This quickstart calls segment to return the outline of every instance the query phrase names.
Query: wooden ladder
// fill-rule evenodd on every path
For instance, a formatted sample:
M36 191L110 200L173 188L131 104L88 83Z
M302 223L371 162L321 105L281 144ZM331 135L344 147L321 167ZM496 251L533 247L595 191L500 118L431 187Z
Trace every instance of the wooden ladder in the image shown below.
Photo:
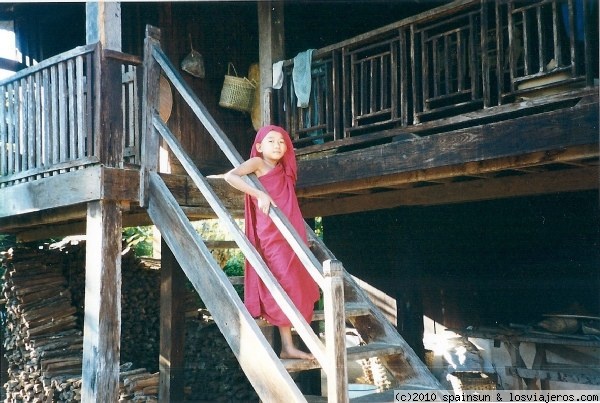
M441 391L441 386L398 333L314 233L307 227L311 247L306 246L280 210L272 208L269 214L306 268L323 292L325 311L315 317L325 321L325 340L321 340L299 312L271 273L260 255L237 225L234 219L201 173L157 113L158 98L157 90L161 70L193 111L235 167L244 161L229 140L162 51L158 43L159 31L148 27L146 36L144 66L142 178L140 200L191 283L201 297L261 400L267 402L322 400L324 398L304 396L292 378L289 372L321 368L328 378L327 402L348 402L346 363L349 359L356 360L375 356L380 357L394 379L394 387L407 384ZM315 360L280 360L264 336L255 319L251 317L229 280L191 224L157 171L159 135L163 139L228 231L291 322L299 337L314 356ZM367 344L345 350L346 317ZM255 176L246 179L254 186L263 188Z

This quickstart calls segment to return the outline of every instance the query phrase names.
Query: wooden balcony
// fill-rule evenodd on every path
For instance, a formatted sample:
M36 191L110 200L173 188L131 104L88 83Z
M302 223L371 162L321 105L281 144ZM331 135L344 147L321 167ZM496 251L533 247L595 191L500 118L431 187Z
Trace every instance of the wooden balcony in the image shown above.
M80 47L46 60L7 79L0 82L0 92L4 94L5 102L0 111L0 232L19 233L20 239L25 240L85 232L86 203L97 200L115 200L120 202L125 226L142 225L150 221L139 203L142 89L141 60L137 57L101 48L99 44ZM165 175L165 181L174 189L180 203L188 208L189 215L195 217L214 216L196 188L183 175ZM233 204L240 203L242 198L230 195ZM228 193L229 188L221 186L223 194Z
M494 1L466 0L452 3L313 52L311 70L311 95L308 107L298 108L292 75L294 63L292 58L284 63L284 77L282 89L274 91L274 105L278 123L290 129L299 155L359 144L381 143L384 138L422 136L559 108L565 105L565 98L577 98L576 93L593 86L598 76L597 42L597 23L589 1L571 0L553 0L531 1L498 0Z

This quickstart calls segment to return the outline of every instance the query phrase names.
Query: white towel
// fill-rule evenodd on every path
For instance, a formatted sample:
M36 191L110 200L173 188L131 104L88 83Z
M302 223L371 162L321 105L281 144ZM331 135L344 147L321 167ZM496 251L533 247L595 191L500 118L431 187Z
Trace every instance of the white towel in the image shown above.
M311 89L311 66L313 49L309 49L299 53L294 59L294 65L292 75L295 93L297 97L297 106L301 108L308 108Z
M272 72L273 77L272 82L273 80L272 85L273 89L279 89L282 87L283 83L283 61L279 61L275 63L273 63Z

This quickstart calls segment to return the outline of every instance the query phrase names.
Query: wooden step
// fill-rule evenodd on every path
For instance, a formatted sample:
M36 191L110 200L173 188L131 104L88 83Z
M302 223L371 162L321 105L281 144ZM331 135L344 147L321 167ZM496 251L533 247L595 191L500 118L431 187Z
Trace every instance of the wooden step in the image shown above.
M345 303L345 312L346 318L364 316L369 315L370 313L369 307L365 304L357 302L350 303ZM324 310L315 310L313 316L313 321L320 321L324 320Z
M369 315L370 311L367 305L362 303L347 303L345 306L345 310L346 318L364 316ZM313 322L318 321L324 321L324 310L315 310L313 314ZM264 327L271 326L268 322L263 319L258 318L260 319L256 319L256 322L259 327Z
M399 346L382 343L372 343L365 345L350 347L347 350L347 357L348 361L354 361L374 357L378 357L396 354L402 352L402 348ZM285 368L290 372L296 372L320 368L320 364L315 360L289 359L281 359L282 362Z

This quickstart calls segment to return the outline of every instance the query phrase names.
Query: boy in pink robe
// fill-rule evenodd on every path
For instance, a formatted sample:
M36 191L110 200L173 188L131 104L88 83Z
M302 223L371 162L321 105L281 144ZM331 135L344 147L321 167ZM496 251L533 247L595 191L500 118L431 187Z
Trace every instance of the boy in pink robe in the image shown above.
M297 175L297 166L292 143L288 134L283 128L271 125L260 128L253 144L250 159L225 174L225 180L234 187L246 193L245 202L245 225L246 235L262 256L266 264L299 311L309 323L312 319L314 304L319 298L318 287L279 230L268 215L271 204L278 207L287 217L306 244L307 240L304 221L298 203L295 191ZM255 271L246 260L245 281L245 305L253 317L262 317L270 323L279 328L282 343L281 358L294 358L313 359L312 355L295 347L292 340L291 324ZM261 191L247 184L241 177L252 173L256 174L267 193Z

